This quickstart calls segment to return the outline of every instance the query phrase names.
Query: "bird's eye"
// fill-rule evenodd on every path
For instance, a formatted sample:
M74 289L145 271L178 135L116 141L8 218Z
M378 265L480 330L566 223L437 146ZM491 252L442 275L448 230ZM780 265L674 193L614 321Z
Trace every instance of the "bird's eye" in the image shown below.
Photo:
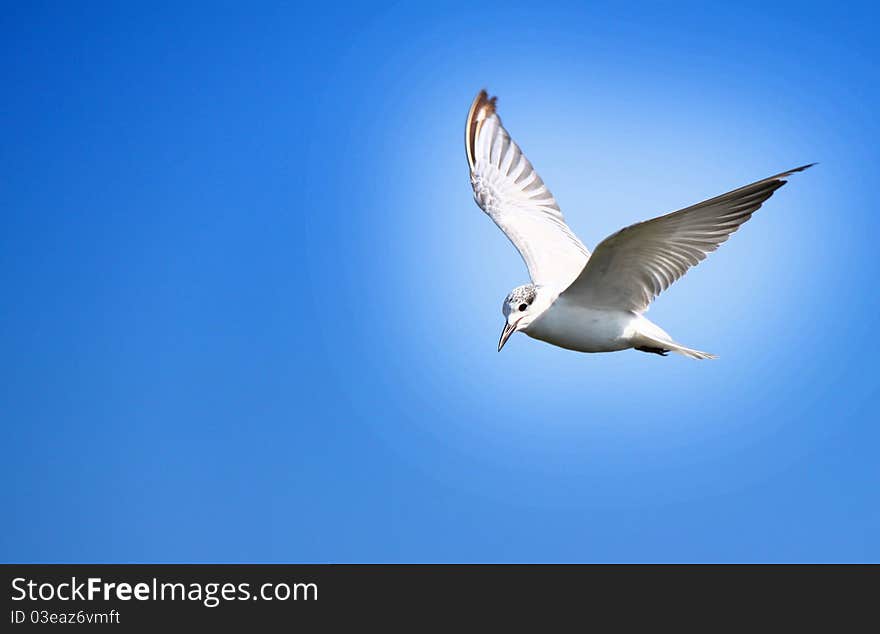
M522 312L526 310L528 306L526 303L521 303L518 308L520 312Z

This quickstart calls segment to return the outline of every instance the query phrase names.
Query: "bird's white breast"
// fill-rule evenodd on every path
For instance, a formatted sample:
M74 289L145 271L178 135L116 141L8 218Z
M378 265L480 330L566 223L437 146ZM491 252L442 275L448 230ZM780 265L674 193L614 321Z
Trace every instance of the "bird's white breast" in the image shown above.
M561 295L551 306L526 328L524 332L531 337L568 349L584 352L608 352L626 349L632 346L632 339L639 316L629 311L590 308L574 304Z

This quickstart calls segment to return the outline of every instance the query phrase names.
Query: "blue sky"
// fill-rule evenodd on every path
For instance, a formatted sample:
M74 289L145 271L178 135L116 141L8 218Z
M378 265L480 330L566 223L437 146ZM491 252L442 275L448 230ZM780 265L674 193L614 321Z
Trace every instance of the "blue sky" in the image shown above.
M478 3L395 4L29 3L7 6L0 21L2 89L0 163L0 392L3 561L72 562L879 561L880 541L876 343L878 80L874 8L803 3L704 4ZM513 247L471 201L461 129L471 98L483 86L498 95L501 117L560 202L570 224L589 247L626 224L673 210L805 162L821 165L795 177L727 244L658 299L648 316L684 344L721 355L714 363L634 353L582 356L516 335L498 355L502 298L528 276Z

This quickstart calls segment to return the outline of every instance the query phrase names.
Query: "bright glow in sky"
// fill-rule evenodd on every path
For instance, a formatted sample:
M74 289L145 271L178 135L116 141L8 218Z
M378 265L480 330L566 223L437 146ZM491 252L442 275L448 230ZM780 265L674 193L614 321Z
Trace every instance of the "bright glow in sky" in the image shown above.
M310 3L306 6L72 5L9 7L0 27L3 81L0 157L1 384L2 456L2 561L880 561L876 340L878 105L876 10L867 6L836 13L806 4L583 7L583 3L483 2L434 6ZM810 161L820 165L791 179L729 242L660 297L648 316L684 344L721 355L712 363L635 352L582 356L516 335L496 354L503 296L528 278L516 251L472 202L461 130L472 97L482 87L499 96L500 116L558 200L571 227L591 249L612 231Z

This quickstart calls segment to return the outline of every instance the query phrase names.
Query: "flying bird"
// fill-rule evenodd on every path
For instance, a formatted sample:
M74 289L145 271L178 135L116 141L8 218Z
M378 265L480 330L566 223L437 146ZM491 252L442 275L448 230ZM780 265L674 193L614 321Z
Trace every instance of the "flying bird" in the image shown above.
M503 126L496 110L496 97L489 98L485 90L478 94L468 112L465 130L465 146L475 202L509 238L524 260L532 282L513 289L501 305L505 321L498 346L499 352L513 333L519 332L554 345L581 352L609 352L630 349L662 355L675 352L694 359L717 358L711 354L683 346L643 314L658 295L727 240L791 175L815 164L805 165L770 177L675 212L623 228L600 242L592 254L569 228L554 197Z

